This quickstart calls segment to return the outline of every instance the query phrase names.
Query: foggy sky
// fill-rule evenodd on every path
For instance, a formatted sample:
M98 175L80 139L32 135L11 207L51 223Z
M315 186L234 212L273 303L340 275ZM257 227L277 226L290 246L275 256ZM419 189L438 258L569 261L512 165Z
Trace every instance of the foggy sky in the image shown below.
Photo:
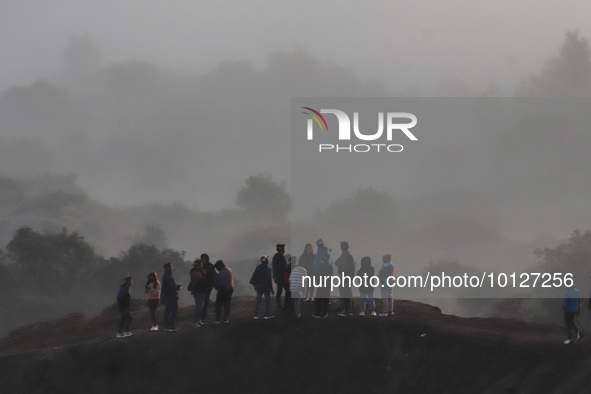
M3 174L32 176L42 172L77 173L83 189L102 202L119 206L161 202L184 202L190 209L211 210L234 206L235 196L246 176L269 172L276 180L289 182L290 100L292 96L377 96L406 94L480 96L491 81L499 85L499 95L512 96L519 81L540 71L549 57L556 55L567 30L579 30L582 37L591 37L587 17L591 8L585 1L499 1L495 2L449 1L428 3L377 1L284 2L266 1L205 2L107 1L90 3L73 1L6 1L2 3L0 46L4 65L0 71L0 89L5 92L13 85L27 86L37 97L47 93L62 115L54 119L49 103L36 103L35 114L46 109L52 114L30 116L5 105L0 131ZM493 227L529 241L547 233L564 238L586 219L575 211L562 216L559 228L539 228L541 221L513 220L513 211L503 211L504 226L487 217ZM79 79L66 74L63 54L71 37L86 36L98 44L102 55L100 67ZM424 162L442 170L469 172L471 158L435 154ZM435 172L423 179L420 198L431 202L440 181ZM437 202L447 210L457 198L449 184L437 191L445 196ZM417 205L418 194L393 195ZM40 79L47 79L52 86L28 85ZM553 209L546 196L543 209ZM354 190L355 184L334 195Z
M58 73L63 64L61 54L71 35L88 35L100 44L105 62L142 60L189 72L206 72L223 60L247 61L259 69L265 66L267 54L276 50L292 51L300 47L321 60L351 67L364 78L373 78L385 83L390 91L402 90L410 86L418 86L426 95L433 94L437 83L455 78L466 80L473 89L481 89L493 79L506 91L527 73L535 72L560 43L565 30L579 29L583 36L591 36L588 18L591 7L587 1L471 1L465 0L421 2L292 1L288 2L264 1L122 1L81 2L73 0L39 1L2 0L0 47L3 68L0 72L0 89L15 84L27 84L39 78Z

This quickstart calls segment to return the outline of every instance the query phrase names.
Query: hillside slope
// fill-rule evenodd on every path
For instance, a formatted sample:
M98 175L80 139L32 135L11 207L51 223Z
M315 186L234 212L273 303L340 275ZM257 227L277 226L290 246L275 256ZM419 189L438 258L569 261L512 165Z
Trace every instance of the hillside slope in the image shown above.
M178 332L149 332L149 313L140 300L134 306L133 338L115 339L118 314L113 305L94 319L76 313L61 319L20 328L0 341L0 376L3 392L22 393L128 393L173 391L178 392L259 393L546 393L590 393L591 388L591 338L585 337L574 345L564 346L562 326L536 325L514 320L499 319L463 318L441 314L436 307L408 301L396 301L394 318L350 317L340 318L335 315L337 300L331 302L331 316L326 319L312 319L310 304L305 304L305 318L297 319L289 314L279 314L272 320L252 320L253 297L241 297L234 300L230 324L208 325L199 329L190 328L191 305L180 308Z

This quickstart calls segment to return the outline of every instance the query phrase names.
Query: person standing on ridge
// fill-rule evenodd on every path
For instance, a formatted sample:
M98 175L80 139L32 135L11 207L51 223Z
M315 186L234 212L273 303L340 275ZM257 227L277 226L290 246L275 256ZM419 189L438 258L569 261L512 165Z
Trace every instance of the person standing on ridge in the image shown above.
M333 265L333 260L329 249L326 247L324 242L322 238L321 238L316 241L317 245L317 250L315 258L313 262L313 270L317 270L316 269L320 263L325 260L324 259L325 255L329 255L326 261L329 265Z
M117 297L117 303L118 309L121 314L121 318L117 334L117 338L122 338L130 336L134 334L130 332L130 326L133 319L132 318L130 311L131 287L133 286L133 280L131 276L123 279L123 282L119 289Z
M281 303L281 296L284 289L289 285L285 283L284 277L285 267L287 263L284 255L285 253L285 244L277 244L276 247L277 252L275 254L272 261L272 268L273 278L277 286L276 297L277 310L283 310Z
M376 316L375 308L376 309L374 297L374 288L368 283L366 284L369 286L363 286L359 287L360 301L360 307L359 316L365 316L365 312L366 306L369 308L371 316ZM361 258L361 266L356 275L362 278L366 277L368 282L373 277L375 272L374 268L371 264L371 258L368 256Z
M336 261L335 259L335 264L338 268L340 278L348 277L351 282L355 274L355 267L354 260L349 251L349 243L343 240L340 245L342 253ZM347 283L343 279L340 288L339 286L340 304L341 311L337 315L342 317L352 315L352 292L351 283Z
M579 315L580 309L580 295L579 291L574 283L564 291L564 296L563 305L564 313L564 317L567 334L567 340L564 341L564 344L571 344L573 341L573 335L572 337L573 329L577 334L577 339L579 340L583 337L583 332L579 328L574 321L575 315Z
M306 269L307 272L310 276L313 272L313 264L315 257L312 244L308 243L305 245L304 252L300 255L299 260L298 266L299 265ZM304 302L309 301L313 296L313 288L314 287L310 286L306 288L306 292L304 295Z
M205 297L204 298L200 321L202 322L201 324L206 322L208 307L209 306L211 293L214 287L215 279L217 275L214 265L210 262L210 258L208 254L204 253L200 257L202 263L202 267L205 273L206 289Z
M160 300L161 292L161 285L158 279L158 276L156 272L151 272L148 276L147 282L145 288L145 292L147 296L147 302L149 310L151 315L152 323L151 331L158 331L158 323L156 313L157 308Z
M388 317L394 315L393 306L393 288L389 282L391 281L390 277L393 277L394 273L394 267L391 261L391 254L385 254L382 256L383 264L378 274L378 278L379 277L382 295L382 308L383 312L378 316L383 317Z
M316 296L314 302L315 312L313 315L314 318L327 318L330 299L331 288L329 283L321 282L321 278L330 277L333 273L333 266L329 263L330 259L330 255L326 252L314 272L314 276L317 284L321 284L316 289Z
M200 328L203 323L201 320L201 316L204 300L207 294L206 277L205 273L202 267L202 261L198 259L194 261L193 267L190 271L190 282L188 286L188 289L194 297L195 303L195 309L192 324L193 328Z
M162 283L161 302L165 304L164 321L165 331L178 331L178 329L175 325L175 321L178 309L178 293L182 285L176 283L172 275L173 267L171 262L169 262L164 265L165 272L162 279Z
M260 264L255 269L249 282L255 288L257 295L254 313L254 320L259 318L258 312L263 295L265 299L265 308L264 319L272 319L274 316L270 314L270 304L271 302L270 295L274 293L272 283L272 274L271 269L269 266L269 256L262 256L259 260Z
M218 260L214 266L218 273L216 277L215 284L214 286L217 291L215 308L216 314L214 324L219 324L220 321L222 306L224 310L224 323L229 323L229 318L231 302L231 298L234 288L234 280L232 270L226 266L222 260Z

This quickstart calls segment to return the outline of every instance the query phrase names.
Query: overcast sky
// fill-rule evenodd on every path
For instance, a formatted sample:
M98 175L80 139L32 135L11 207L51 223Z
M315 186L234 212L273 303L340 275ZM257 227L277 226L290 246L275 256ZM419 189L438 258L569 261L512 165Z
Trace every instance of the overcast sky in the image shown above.
M206 72L223 60L243 60L264 68L268 52L301 48L322 60L352 67L362 77L375 78L394 90L417 85L428 95L438 81L459 78L467 81L474 90L482 89L492 79L510 94L512 86L523 76L537 71L549 56L555 54L566 30L577 29L586 37L591 37L591 27L588 22L591 6L584 0L549 1L525 0L476 1L472 0L420 1L395 2L391 1L196 1L110 0L96 1L54 0L50 1L0 0L0 50L2 61L0 89L15 84L25 84L59 71L63 63L61 54L71 35L88 35L100 44L106 62L134 59L147 61L179 70Z
M451 92L439 87L457 79L469 86L462 94L479 96L493 80L500 88L499 95L511 96L521 79L539 74L548 58L558 55L567 30L579 30L581 37L591 38L590 9L588 1L483 1L453 0L424 2L360 1L113 1L25 1L0 0L0 54L0 90L46 78L58 89L41 85L14 91L0 109L0 164L5 175L31 176L43 171L78 174L79 183L92 197L111 205L126 206L156 202L171 203L180 201L192 209L207 210L234 207L235 195L247 177L266 172L290 186L289 108L292 96L349 96L396 95L404 91L428 96ZM133 63L115 70L104 67L79 79L65 75L63 53L71 38L86 35L101 48L103 66L135 60L162 67L165 73ZM473 166L461 160L461 147L431 155L432 167L453 174ZM521 227L512 226L513 211L507 209L505 229L522 238L535 239L531 226L542 227L555 220L547 216L544 223L520 220ZM431 198L440 178L430 173L416 190L393 191L394 197L416 202L419 190ZM563 216L556 207L555 214L564 220L559 228L542 230L564 237L580 225L581 216L576 209ZM522 145L510 157L519 157L536 136L524 133ZM531 153L531 168L544 168L542 159ZM563 168L587 168L569 160ZM529 179L529 174L518 173L514 183ZM540 216L536 206L531 206L531 219ZM452 203L460 201L452 192L445 198ZM343 196L358 185L352 184L338 194ZM227 60L244 63L218 67ZM560 180L562 173L556 169L551 175ZM539 190L520 182L531 193ZM577 205L556 203L560 208ZM353 69L357 79L343 68ZM494 149L504 152L501 144Z

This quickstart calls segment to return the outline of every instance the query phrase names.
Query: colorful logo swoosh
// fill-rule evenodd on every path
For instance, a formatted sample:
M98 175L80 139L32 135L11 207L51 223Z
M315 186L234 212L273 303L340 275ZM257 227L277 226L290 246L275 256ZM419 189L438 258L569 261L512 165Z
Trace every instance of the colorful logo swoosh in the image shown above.
M313 118L317 123L320 127L322 131L324 128L320 122L320 118L321 119L325 126L327 131L328 131L328 127L326 122L323 116L317 111L311 108L307 107L301 107L303 108L312 112L312 113L307 112L303 112L303 114L305 114Z

